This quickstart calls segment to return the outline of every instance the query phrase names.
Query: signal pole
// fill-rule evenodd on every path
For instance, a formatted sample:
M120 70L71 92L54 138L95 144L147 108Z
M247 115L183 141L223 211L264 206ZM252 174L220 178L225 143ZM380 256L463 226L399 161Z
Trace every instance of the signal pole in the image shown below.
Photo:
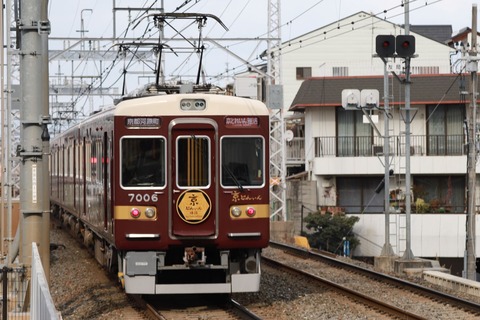
M407 56L405 59L405 138L406 142L405 147L405 188L405 197L406 229L406 248L403 257L404 260L413 260L414 256L411 247L411 185L410 162L410 125L411 121L410 106L410 66L411 56ZM410 28L409 21L409 0L405 0L405 35L408 36Z

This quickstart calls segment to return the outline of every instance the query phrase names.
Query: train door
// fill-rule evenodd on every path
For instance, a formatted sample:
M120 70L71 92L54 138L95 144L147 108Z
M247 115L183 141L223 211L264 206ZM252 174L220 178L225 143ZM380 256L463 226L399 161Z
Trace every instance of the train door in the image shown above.
M170 233L173 238L190 238L194 237L211 238L217 236L217 216L216 203L217 199L215 174L217 158L216 137L216 127L212 121L199 119L176 119L171 126L170 137L170 149L172 153L170 166L172 190L171 194L172 200L170 210Z
M108 133L104 131L103 140L103 153L101 158L101 162L103 174L103 206L103 227L104 231L108 231L108 223L111 217L110 206L110 185L109 180L110 182L109 171L110 173L109 166L109 146L110 146L109 142Z

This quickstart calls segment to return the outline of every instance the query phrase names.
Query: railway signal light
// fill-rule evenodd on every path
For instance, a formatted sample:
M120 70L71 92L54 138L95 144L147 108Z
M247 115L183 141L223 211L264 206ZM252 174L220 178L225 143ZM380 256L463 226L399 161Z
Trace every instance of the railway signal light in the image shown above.
M395 57L395 52L398 57L406 58L414 56L415 50L415 37L411 35L401 35L397 36L389 35L378 35L376 38L376 52L378 56L383 58L390 57Z
M383 57L393 57L393 56L395 52L395 37L392 35L378 35L376 38L376 51L378 55L378 56Z
M415 37L410 35L400 35L396 37L396 51L398 56L404 58L413 56L415 52Z

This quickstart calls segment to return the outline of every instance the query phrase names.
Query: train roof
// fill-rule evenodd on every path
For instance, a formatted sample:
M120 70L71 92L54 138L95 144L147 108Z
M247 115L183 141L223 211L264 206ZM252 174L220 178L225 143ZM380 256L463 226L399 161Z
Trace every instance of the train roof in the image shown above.
M178 94L158 95L124 100L118 103L114 112L114 116L133 116L178 115L185 111L185 115L193 116L200 115L206 116L222 115L226 114L231 115L269 115L268 108L260 101L252 99L216 94L194 93L188 93L186 94ZM205 101L206 106L204 110L198 110L182 111L180 108L180 102L186 99L201 99Z

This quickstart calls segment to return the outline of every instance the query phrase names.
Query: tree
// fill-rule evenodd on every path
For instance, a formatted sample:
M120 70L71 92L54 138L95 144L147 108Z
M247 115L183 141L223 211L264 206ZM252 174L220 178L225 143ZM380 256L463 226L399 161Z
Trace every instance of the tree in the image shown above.
M360 242L355 236L352 230L355 223L359 221L359 217L353 216L347 217L346 215L342 214L333 215L329 212L322 214L319 212L310 213L305 219L307 230L313 230L314 232L306 235L312 247L335 253L339 253L342 251L344 238L350 242L350 252L352 252Z

